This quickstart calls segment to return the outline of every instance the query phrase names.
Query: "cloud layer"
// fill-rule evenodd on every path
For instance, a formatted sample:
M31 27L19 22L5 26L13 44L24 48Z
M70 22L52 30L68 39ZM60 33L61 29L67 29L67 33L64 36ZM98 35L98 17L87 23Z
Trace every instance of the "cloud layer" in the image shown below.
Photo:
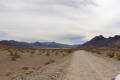
M24 41L55 41L63 43L78 44L83 42L91 38L96 35L102 34L106 36L111 36L117 34L119 34L120 17L119 16L120 11L119 0L0 0L0 39L12 39Z

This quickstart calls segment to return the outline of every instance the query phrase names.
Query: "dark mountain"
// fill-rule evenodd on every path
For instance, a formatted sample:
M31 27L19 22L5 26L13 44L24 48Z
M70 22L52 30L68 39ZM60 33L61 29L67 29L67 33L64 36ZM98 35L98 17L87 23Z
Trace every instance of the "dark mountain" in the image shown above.
M107 40L107 38L106 38L101 35L99 36L97 36L92 39L89 41L83 44L82 46L104 46Z
M111 37L108 38L108 41L107 45L113 47L120 47L120 35L115 35L117 36Z
M19 46L17 47L21 46L19 47L26 46L24 47L31 46L31 44L26 42L19 42L12 40L2 40L1 42L0 40L0 45L15 46Z
M74 45L60 44L61 43L51 42L36 42L32 43L24 42L20 42L12 40L2 40L1 42L0 40L0 45L14 46L19 47L30 47L43 48L73 48L77 46Z
M117 35L113 37L106 38L101 35L99 36L97 36L92 39L91 40L87 42L80 46L83 47L120 47L120 35Z

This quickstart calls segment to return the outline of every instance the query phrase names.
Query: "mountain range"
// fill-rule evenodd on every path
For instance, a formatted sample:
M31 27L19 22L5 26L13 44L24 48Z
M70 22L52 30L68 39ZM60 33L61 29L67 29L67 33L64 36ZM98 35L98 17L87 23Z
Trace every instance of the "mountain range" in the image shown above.
M70 45L64 44L53 42L36 42L32 43L24 42L20 42L13 40L2 40L1 42L0 40L0 45L14 46L17 47L29 47L42 48L74 48L77 46L75 45Z
M96 36L89 41L85 42L84 44L72 45L64 44L53 42L35 42L31 43L25 42L21 42L13 40L4 40L0 41L0 45L14 46L19 47L28 47L43 48L74 48L89 47L120 47L120 35L116 35L113 37L109 37L107 38L102 35L98 35L100 36Z
M120 35L116 35L113 37L111 37L107 38L102 35L98 36L97 36L92 39L89 41L88 41L85 43L79 46L80 47L120 47Z

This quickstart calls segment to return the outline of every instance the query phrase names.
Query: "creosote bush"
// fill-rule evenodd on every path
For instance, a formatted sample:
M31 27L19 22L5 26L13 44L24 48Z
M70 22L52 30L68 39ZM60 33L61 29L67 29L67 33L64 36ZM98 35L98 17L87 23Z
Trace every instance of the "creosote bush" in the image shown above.
M107 56L111 57L110 58L114 57L114 53L112 52L108 53L107 52Z
M16 61L17 59L21 57L21 53L20 55L17 51L10 51L10 56L12 61Z
M95 53L102 55L107 56L111 58L115 58L119 60L120 60L120 48L116 48L102 47L98 47L100 48L94 47L87 48L89 47L85 48L82 48L85 50L90 52Z
M55 60L49 60L49 61L44 64L47 65L55 62Z
M45 56L50 56L63 57L68 55L72 53L75 49L65 48L37 48L23 47L19 47L5 46L0 46L0 50L7 52L6 51L9 53L7 55L10 57L11 61L15 61L23 56L28 54L32 56L37 54L38 55L42 56L40 55Z

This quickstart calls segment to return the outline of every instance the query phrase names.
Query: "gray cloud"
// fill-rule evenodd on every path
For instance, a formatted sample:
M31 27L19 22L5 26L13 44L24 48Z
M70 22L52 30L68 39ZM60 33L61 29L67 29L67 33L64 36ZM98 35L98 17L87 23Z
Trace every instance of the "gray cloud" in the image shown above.
M29 6L30 8L31 5L35 7L35 6L39 7L37 6L46 5L62 5L74 7L85 6L91 5L95 5L96 4L95 1L91 0L9 0L11 1L7 0L1 0L0 3L1 1L1 5L2 5L14 8L19 8L28 7Z
M9 35L5 35L3 39L11 39L27 41L33 41L38 40L47 41L58 41L64 43L69 43L73 44L76 43L80 43L85 40L87 40L99 34L103 34L108 35L111 33L115 33L113 34L119 33L119 27L115 28L113 32L112 28L111 30L107 30L109 29L108 26L119 26L119 23L120 17L118 17L120 12L119 7L120 9L119 2L120 1L114 0L66 0L0 0L0 27L1 31L9 33ZM115 23L111 24L109 24L113 22ZM118 22L118 23L115 22L119 21Z
M94 1L90 0L54 0L53 3L56 4L62 5L69 6L77 8L81 6L83 6L94 5L95 4Z
M75 41L84 39L85 37L80 35L76 35L70 34L72 35L67 35L63 36L63 39L67 39L73 41L71 40Z

